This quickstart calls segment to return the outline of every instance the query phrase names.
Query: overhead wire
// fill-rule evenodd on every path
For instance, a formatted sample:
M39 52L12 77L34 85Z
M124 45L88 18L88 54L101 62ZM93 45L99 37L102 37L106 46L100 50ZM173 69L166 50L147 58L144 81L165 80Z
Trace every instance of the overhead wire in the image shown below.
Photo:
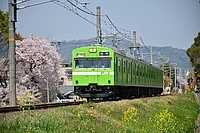
M140 36L140 39L146 49L150 54L151 52L150 51L146 46L142 38Z
M72 12L80 17L94 26L96 26L96 24L91 21L90 21L76 12L75 12L64 3L59 1L55 1L57 2L53 2L56 4ZM63 4L63 5L62 6L62 4ZM68 8L67 9L67 7L68 7Z
M91 12L88 12L82 9L77 6L72 2L69 0L67 0L69 3L81 11L85 13L93 16L97 16L97 15Z
M53 2L58 5L72 12L80 17L94 26L95 26L97 25L93 22L84 17L77 12L76 12L68 6L65 3L58 0L47 0L49 1L45 1L38 3L26 6L25 6L18 8L19 9L17 10L22 9L35 6L48 3ZM118 33L124 38L131 41L133 40L131 38L127 36L118 29L111 20L109 16L107 14L105 15L99 15L102 17L106 16L106 17L111 24ZM89 11L86 11L83 9L79 7L69 0L66 1L72 5L72 6L81 11L84 13L89 14L87 15L97 16L97 14L96 14L91 11L85 6L82 6L87 10ZM113 35L114 35L114 34L103 28L101 29L108 34ZM84 5L84 3L82 3L77 0L74 0L78 3Z
M129 40L133 40L130 38L129 38L126 36L121 32L119 30L114 24L111 20L109 16L107 14L105 15L100 15L101 17L106 16L106 17L114 28L117 30L115 31L119 31L117 32L123 36L121 37L123 37ZM91 12L88 12L82 9L77 6L72 2L69 0L67 0L71 5L75 7L81 11L85 13L93 16L97 16L98 15L92 12L87 8L86 7L86 6L83 7L89 11ZM81 16L79 16L85 19L87 22L89 20L86 20L86 18L85 18ZM59 2L58 0L57 2ZM111 34L113 34L112 32ZM90 22L91 24L91 21Z
M150 51L146 46L142 38L140 36L140 39L146 49L150 54L151 52ZM164 62L163 58L159 53L159 56L162 62Z
M118 34L122 36L122 38L126 39L127 40L132 41L132 37L131 39L130 35L127 36L127 35L123 33L118 29L122 29L121 28L117 28L117 27L112 21L110 17L106 14L107 15L99 15L102 17L106 17L112 27L111 28L113 27L117 32L118 33L113 33L104 28L101 28L106 34L114 36L114 35ZM56 4L70 11L78 16L88 22L94 26L98 26L95 23L84 17L80 14L72 9L67 5L63 2L56 0L57 1L52 1ZM97 14L96 14L91 11L85 6L82 6L87 10L89 11L86 11L83 9L79 7L69 0L66 1L71 4L74 7L80 11L89 15L93 16L97 16ZM147 50L149 52L150 52L146 46L140 36L140 39L142 42L144 46ZM79 2L80 1L74 0L80 4L83 4ZM129 30L129 34L132 33Z
M68 6L64 3L59 1L55 1L54 3L66 9L79 16L80 17L94 26L95 26L97 25L93 22L84 17L79 14L77 13L79 12L76 12L73 10ZM103 28L101 29L104 30L107 34L111 34L112 36L112 33L109 33L109 31Z
M59 1L57 0L47 0L49 1L45 1L34 4L20 7L16 9L18 10L26 8L40 5L52 2ZM15 2L14 4L16 4Z
M130 38L127 37L121 32L119 30L114 24L111 20L109 16L107 14L106 16L107 18L111 24L120 35L121 33L122 37L123 37L129 40L130 40ZM131 39L131 40L132 40L133 39Z

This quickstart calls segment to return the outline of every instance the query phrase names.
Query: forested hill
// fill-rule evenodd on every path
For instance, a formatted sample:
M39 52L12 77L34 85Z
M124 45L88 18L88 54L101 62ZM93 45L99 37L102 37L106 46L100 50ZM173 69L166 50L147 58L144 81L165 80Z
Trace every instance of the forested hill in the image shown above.
M152 48L155 54L154 56L154 60L156 64L160 64L162 63L161 59L159 59L158 53L160 53L160 55L164 56L164 60L165 62L169 59L171 63L177 63L178 65L178 67L185 69L191 69L191 67L189 64L189 59L186 53L186 50L174 48L170 46L160 47L158 47L152 46ZM71 62L71 54L72 50L78 47L92 45L90 44L95 44L95 38L90 38L92 39L81 40L63 41L58 45L58 52L61 53L63 61L64 62ZM142 54L144 58L143 59L149 62L150 62L150 55L145 53L149 53L150 47L151 46L144 46L138 43L137 42L138 47L139 45L142 47L139 49L140 57L138 58L142 58ZM119 42L118 43L118 48L126 52L130 52L129 46L130 47L133 45L132 42L125 40L123 42L123 40ZM106 42L104 39L103 41L103 45L113 45L113 42L111 38L106 38Z

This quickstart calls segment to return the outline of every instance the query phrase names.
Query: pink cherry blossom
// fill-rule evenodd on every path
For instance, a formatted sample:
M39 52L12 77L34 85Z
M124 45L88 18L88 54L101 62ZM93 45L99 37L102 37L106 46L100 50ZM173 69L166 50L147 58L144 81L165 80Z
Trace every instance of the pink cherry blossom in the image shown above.
M60 67L61 61L61 56L56 50L56 46L51 46L48 40L32 35L28 38L21 41L16 41L16 90L17 96L22 96L26 93L27 93L31 92L32 96L36 99L41 102L46 102L47 100L47 79L48 77L48 81L50 93L50 101L54 100L56 98L56 94L57 90L55 84L57 82L58 78L58 71ZM9 84L6 89L0 86L0 94L1 104L6 103L8 103L9 99Z

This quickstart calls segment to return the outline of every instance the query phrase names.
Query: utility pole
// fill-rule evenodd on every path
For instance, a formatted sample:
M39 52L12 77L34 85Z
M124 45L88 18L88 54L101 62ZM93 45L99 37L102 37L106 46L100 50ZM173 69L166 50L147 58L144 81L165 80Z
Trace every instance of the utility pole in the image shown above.
M29 1L30 0L25 0L17 2L17 0L8 0L8 4L9 18L9 80L10 98L10 106L15 106L16 104L16 60L15 43L16 38L15 31L15 22L17 22L17 10L22 9L29 7L35 6L47 3L57 1L55 0L51 0L38 3L27 6L24 6L20 8L17 8L17 4L18 4Z
M15 25L17 14L16 4L16 0L8 0L9 17L9 80L10 96L10 106L15 106L16 104L16 61L15 44Z
M175 66L175 80L174 78L175 86L175 92L177 88L177 81L176 83L177 77L177 73L176 75L177 71L177 66Z
M101 18L100 13L100 6L97 6L96 9L97 14L96 12L97 16L97 44L101 44L102 43L101 30L101 21L100 16Z
M49 103L49 80L47 76L47 103Z
M137 47L136 44L136 31L133 31L133 46L129 47L132 55L133 55L135 59L138 59L138 55L137 50L141 47Z
M154 63L154 54L152 48L152 46L150 46L151 48L151 65L155 64Z
M134 54L134 58L137 58L137 52L136 49L137 51L136 42L136 31L133 31L133 46Z
M170 64L175 64L175 68L174 75L175 76L174 79L174 86L175 92L177 88L176 84L178 83L176 82L177 76L177 63L172 63Z
M169 64L170 66L170 85L169 83L170 87L169 85L171 91L171 83L172 85L171 80L171 64Z

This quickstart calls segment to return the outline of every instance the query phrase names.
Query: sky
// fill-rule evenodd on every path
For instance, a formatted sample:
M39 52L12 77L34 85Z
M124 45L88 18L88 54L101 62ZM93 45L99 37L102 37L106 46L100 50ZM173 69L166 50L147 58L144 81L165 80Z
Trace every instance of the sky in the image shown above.
M45 38L46 38L50 41L54 40L61 41L66 40L66 41L92 38L97 36L96 23L96 16L87 14L90 12L96 14L96 7L100 5L101 11L101 22L102 32L104 36L110 33L117 33L105 15L108 15L110 19L120 32L126 33L132 38L133 35L129 34L136 30L136 42L141 43L140 36L146 45L158 46L160 47L169 46L180 49L187 49L192 45L200 30L200 0L79 0L79 2L88 2L85 9L82 4L76 4L76 0L69 0L88 13L85 13L75 8L66 0L59 0L59 2L52 2L29 7L17 11L16 32L21 34L25 38L29 37L31 34ZM32 0L16 5L19 7L26 6L50 0ZM0 9L4 11L8 11L8 0L0 0ZM63 3L68 6L65 8L62 7ZM74 13L67 9L73 9ZM78 13L81 17L75 14ZM89 20L90 22L86 21L85 19Z

